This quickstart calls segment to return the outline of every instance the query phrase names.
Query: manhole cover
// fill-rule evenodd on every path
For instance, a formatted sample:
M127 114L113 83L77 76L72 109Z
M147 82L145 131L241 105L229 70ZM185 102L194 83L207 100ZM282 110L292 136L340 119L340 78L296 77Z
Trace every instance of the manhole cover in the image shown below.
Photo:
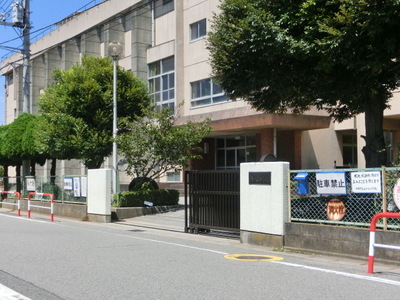
M236 260L257 261L275 261L282 260L285 258L274 256L263 255L249 254L229 254L224 256L226 257L224 258Z

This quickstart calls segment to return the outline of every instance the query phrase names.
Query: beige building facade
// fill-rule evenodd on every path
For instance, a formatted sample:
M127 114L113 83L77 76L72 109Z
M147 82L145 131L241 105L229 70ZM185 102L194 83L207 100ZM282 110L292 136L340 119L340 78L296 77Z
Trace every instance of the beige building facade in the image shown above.
M155 0L151 1L127 0L109 0L87 10L73 15L60 22L59 27L31 45L31 113L38 113L37 98L52 82L51 74L54 69L68 69L85 55L106 56L109 42L118 41L125 46L119 60L121 66L147 81L155 104L172 107L179 117L178 122L183 124L188 120L202 120L209 117L214 130L203 143L204 159L192 162L192 169L227 169L238 168L241 162L259 161L269 154L274 155L278 160L289 161L291 169L308 169L331 168L337 166L366 167L361 150L365 143L360 136L364 134L364 119L361 115L340 124L333 123L324 111L311 110L300 116L289 114L280 115L258 112L251 108L245 100L230 101L218 86L213 82L206 37L210 29L213 14L218 12L218 0ZM2 74L6 79L6 123L11 123L23 110L21 57L16 54L2 62ZM397 143L400 139L400 106L395 99L400 96L395 93L391 109L385 113L385 134L389 148L389 162L397 160ZM82 174L86 172L80 163L64 165L64 173L75 173ZM170 173L162 181L182 182L182 175ZM48 174L47 166L42 172ZM105 168L110 163L106 159Z

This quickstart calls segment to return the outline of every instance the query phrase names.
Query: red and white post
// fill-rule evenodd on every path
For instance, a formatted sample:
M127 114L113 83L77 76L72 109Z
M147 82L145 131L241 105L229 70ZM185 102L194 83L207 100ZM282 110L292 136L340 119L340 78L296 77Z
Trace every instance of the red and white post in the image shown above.
M31 216L31 207L35 207L45 209L49 209L50 211L50 219L53 223L54 219L54 195L49 193L42 193L30 192L28 195L28 212L27 217L30 218ZM35 195L46 196L50 197L50 207L46 206L32 205L31 202L31 197Z
M379 244L375 243L376 233L376 225L377 221L381 218L400 218L400 213L389 213L385 212L387 213L379 213L374 216L371 221L370 228L369 254L368 259L368 273L372 274L375 272L373 271L374 265L374 258L375 256L374 251L374 247L385 248L387 249L400 250L400 246L396 246L383 244Z
M17 201L16 205L15 203L4 202L0 202L0 204L15 205L17 206L17 215L20 216L21 214L21 194L19 192L9 191L1 191L0 193L11 194L13 194L17 195Z

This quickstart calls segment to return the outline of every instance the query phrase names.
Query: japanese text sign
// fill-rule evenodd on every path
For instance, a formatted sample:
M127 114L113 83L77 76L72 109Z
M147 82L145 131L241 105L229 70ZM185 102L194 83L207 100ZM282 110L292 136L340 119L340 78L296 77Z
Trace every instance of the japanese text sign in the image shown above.
M371 171L369 172L351 172L351 180L352 192L355 193L381 193L382 189L381 178L380 171Z
M346 194L346 187L345 172L326 172L322 173L316 173L316 179L317 193L320 194Z

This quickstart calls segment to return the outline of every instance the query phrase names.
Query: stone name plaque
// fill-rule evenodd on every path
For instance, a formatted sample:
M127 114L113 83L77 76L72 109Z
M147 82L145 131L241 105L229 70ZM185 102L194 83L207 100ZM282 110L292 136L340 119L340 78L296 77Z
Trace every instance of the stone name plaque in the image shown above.
M271 172L249 172L249 185L271 185Z

